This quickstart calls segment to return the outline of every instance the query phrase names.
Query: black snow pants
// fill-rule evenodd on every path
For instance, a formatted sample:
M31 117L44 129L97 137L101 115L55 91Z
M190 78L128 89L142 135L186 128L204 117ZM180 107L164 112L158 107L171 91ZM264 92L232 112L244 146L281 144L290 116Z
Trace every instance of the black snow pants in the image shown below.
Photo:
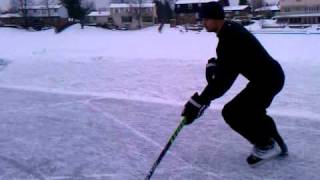
M273 119L269 116L267 114L266 110L270 105L274 97L282 88L284 84L284 75L280 75L280 77L278 76L274 82L274 79L266 83L266 81L262 84L255 83L249 82L246 88L238 94L235 98L225 105L222 111L222 115L231 128L237 132L253 144L259 146L263 146L267 145L270 141L270 139L276 136L280 136L277 130L276 125Z

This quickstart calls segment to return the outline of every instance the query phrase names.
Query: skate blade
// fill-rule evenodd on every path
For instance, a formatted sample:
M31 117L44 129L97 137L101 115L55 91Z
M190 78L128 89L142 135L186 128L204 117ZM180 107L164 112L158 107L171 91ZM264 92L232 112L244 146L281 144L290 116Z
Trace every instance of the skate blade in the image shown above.
M289 154L287 153L278 153L280 154L275 154L275 155L265 159L257 158L259 157L253 157L257 159L255 159L251 162L250 163L248 159L251 157L249 157L247 160L247 162L251 168L254 168L261 165L262 164L266 163L268 161L276 159L286 159L284 158L288 157Z

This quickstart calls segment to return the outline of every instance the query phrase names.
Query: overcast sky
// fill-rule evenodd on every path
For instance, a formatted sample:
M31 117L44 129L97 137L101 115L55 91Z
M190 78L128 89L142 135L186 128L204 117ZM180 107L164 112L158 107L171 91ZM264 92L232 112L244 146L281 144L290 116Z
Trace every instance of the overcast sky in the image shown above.
M0 9L6 9L8 7L9 1L10 0L1 0L0 3Z

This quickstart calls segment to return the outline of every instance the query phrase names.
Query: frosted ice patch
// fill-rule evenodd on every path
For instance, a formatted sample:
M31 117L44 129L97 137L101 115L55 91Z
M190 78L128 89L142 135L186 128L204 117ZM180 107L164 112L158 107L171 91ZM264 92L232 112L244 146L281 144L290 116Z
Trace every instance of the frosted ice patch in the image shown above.
M5 60L0 58L0 71L2 71L9 63L9 61Z

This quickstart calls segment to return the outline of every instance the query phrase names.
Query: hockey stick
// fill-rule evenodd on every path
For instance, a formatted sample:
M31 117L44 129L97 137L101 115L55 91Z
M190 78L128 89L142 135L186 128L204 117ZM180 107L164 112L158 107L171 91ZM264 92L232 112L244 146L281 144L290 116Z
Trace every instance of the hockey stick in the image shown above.
M160 154L158 158L154 163L148 174L145 178L145 180L150 180L150 179L154 172L156 168L160 163L162 159L168 150L179 133L185 124L186 119L184 116L183 118L179 125L176 129L175 131L164 148Z

